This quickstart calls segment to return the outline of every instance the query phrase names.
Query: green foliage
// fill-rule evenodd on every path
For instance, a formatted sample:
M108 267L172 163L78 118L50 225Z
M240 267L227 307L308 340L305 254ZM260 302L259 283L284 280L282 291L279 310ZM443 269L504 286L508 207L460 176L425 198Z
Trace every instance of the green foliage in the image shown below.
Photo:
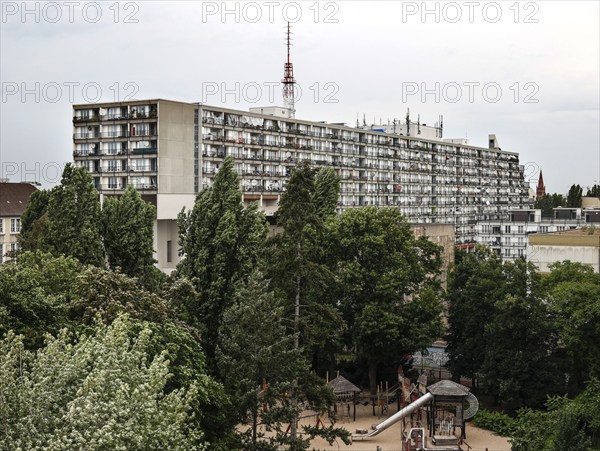
M589 187L586 194L586 197L595 197L600 198L600 185L595 184L591 189Z
M24 336L24 343L28 348L41 346L45 332L55 333L66 324L67 312L66 304L72 293L72 284L81 266L75 259L68 257L56 257L39 252L33 253L25 252L20 255L18 263L8 263L0 266L0 337L11 330Z
M560 373L559 361L557 353L558 337L553 319L547 303L543 299L543 289L539 275L533 266L520 260L504 263L487 248L477 248L474 253L463 255L450 276L449 298L450 302L448 339L449 367L454 376L479 377L484 389L494 397L494 402L513 412L523 406L542 407L547 395L560 393L564 386L564 376Z
M30 196L25 210L21 216L21 230L19 236L19 246L22 251L40 249L44 249L45 235L47 234L48 222L46 213L50 197L50 192L46 190L36 190Z
M131 277L138 277L143 282L146 276L151 276L155 261L153 257L153 226L156 213L154 206L145 202L133 187L129 186L122 196L105 198L102 211L102 235L107 258L110 268L114 269L119 268L122 272Z
M316 208L316 213L320 218L325 219L334 215L337 207L340 190L341 177L337 175L333 168L321 168L316 172L314 180L314 191L312 196L313 202Z
M145 290L139 285L138 281L123 274L89 266L79 273L74 281L74 297L68 308L70 317L77 323L92 324L99 314L105 322L111 323L119 314L127 313L131 318L156 322L161 322L165 320L169 312L167 302L155 294Z
M409 225L397 209L369 207L344 211L340 218L329 222L327 240L334 269L336 290L334 295L339 304L348 327L347 346L357 349L359 355L369 362L371 389L376 385L375 369L378 363L386 360L397 361L406 353L424 348L441 335L441 305L438 294L438 285L435 278L440 268L440 248L424 238L415 239Z
M473 424L478 427L492 431L502 436L512 436L514 430L516 426L515 424L515 420L506 414L499 412L494 412L484 409L479 409L473 420Z
M225 159L215 178L213 186L204 190L197 195L193 209L187 213L182 211L178 217L181 250L185 257L177 267L178 276L186 277L193 283L198 295L198 310L187 308L187 313L197 311L199 315L191 321L200 323L203 334L203 346L212 371L214 367L214 353L223 312L231 303L234 285L237 281L245 279L258 262L263 243L266 238L266 221L264 215L257 210L256 203L244 209L239 188L239 178L233 168L233 159L229 157Z
M333 400L331 391L312 375L301 348L294 346L294 336L289 334L285 322L284 303L269 290L267 283L259 272L254 272L246 284L239 285L235 293L234 304L225 311L219 337L219 345L217 350L218 364L227 390L236 409L235 419L243 426L240 434L243 450L277 449L284 444L298 450L308 448L308 442L300 437L286 436L285 430L298 416L300 409L292 400L298 398L308 401L313 409L322 410ZM310 436L323 436L332 442L341 436L347 439L347 435L335 427L326 429L310 430ZM271 432L267 436L261 431L261 427Z
M544 284L547 294L548 305L554 319L554 326L558 332L563 360L563 371L569 375L569 391L572 395L576 395L583 389L585 382L592 377L600 377L600 317L600 275L594 273L590 266L566 261L551 265L551 273L544 278Z
M63 172L61 183L51 190L47 209L48 219L48 229L46 239L46 246L53 254L70 256L75 258L84 264L89 264L101 267L104 265L104 254L100 232L100 206L97 192L93 184L92 178L85 168L78 168L67 163Z
M294 319L291 328L294 333L298 332L298 344L304 347L306 354L311 356L313 360L331 360L339 342L339 331L344 326L332 299L324 296L333 281L331 270L325 263L325 219L334 216L339 188L339 178L331 171L322 169L316 172L307 161L303 161L294 169L286 187L286 191L282 196L276 216L277 224L284 231L268 240L266 275L272 281L273 287L285 300L286 316Z
M534 204L534 208L542 210L542 216L552 216L553 208L566 206L567 201L563 195L555 193L553 194L546 194L540 198L536 198Z
M48 337L46 346L34 354L25 350L21 338L11 333L0 343L0 419L2 431L1 447L5 449L54 450L83 449L119 449L178 450L201 449L202 433L191 428L190 406L197 394L197 388L193 385L187 390L177 390L165 395L163 390L169 378L169 364L163 354L153 356L148 353L151 333L149 328L143 328L139 334L131 337L131 323L125 318L118 318L111 326L97 325L93 336L80 335L74 340L64 329L56 338Z
M514 429L511 440L513 451L539 451L586 450L599 449L600 441L600 382L596 379L592 379L588 383L584 392L575 399L570 400L565 397L555 397L548 400L546 411L536 411L529 409L520 410L514 422Z
M567 196L566 207L577 208L581 208L582 198L582 192L583 190L581 186L573 184L570 188Z

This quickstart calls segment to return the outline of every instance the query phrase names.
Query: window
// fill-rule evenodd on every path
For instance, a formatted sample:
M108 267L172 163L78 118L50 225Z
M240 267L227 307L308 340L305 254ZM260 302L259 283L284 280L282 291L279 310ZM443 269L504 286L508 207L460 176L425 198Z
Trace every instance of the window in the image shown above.
M505 233L511 233L511 226L505 226Z
M116 189L117 187L117 178L115 177L109 177L108 180L108 188L111 189Z
M0 243L0 263L3 263L4 261L4 256L3 245L4 244Z
M109 142L107 145L107 154L112 155L113 155L117 154L120 149L120 143L116 142Z
M520 234L524 233L524 226L518 226L518 233Z
M504 256L506 257L510 257L510 249L505 249L504 252Z
M2 218L0 218L0 234L3 234L4 232L4 230L3 226L4 222Z
M19 233L20 231L20 218L12 218L11 221L11 233Z
M172 242L173 241L169 240L167 242L167 262L172 262Z
M540 226L540 233L547 233L548 231L548 226Z

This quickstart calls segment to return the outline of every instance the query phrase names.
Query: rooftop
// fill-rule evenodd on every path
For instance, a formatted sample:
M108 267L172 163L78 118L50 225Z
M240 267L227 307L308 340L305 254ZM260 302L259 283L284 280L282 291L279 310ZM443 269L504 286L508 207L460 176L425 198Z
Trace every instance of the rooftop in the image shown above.
M25 209L30 195L38 189L30 183L0 183L0 216L21 216Z

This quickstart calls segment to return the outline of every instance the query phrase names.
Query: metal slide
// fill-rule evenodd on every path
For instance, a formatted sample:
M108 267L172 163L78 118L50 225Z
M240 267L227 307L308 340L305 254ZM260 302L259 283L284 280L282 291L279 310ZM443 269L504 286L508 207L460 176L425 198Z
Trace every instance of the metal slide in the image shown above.
M372 431L367 434L352 436L352 440L360 441L377 435L403 418L426 404L433 399L433 395L430 393L426 393L426 394L402 409L395 414L374 427Z

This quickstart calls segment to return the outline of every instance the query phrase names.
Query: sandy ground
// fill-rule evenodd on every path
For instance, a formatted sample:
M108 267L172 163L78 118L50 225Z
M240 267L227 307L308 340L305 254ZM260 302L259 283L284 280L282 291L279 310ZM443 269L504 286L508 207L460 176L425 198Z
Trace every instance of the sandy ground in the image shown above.
M400 421L373 438L363 441L357 441L350 445L346 445L340 441L331 445L320 439L313 440L312 449L325 451L334 450L373 451L400 451L401 421ZM511 447L507 438L498 436L491 432L477 428L468 423L466 427L467 438L465 442L471 447L471 451L510 451ZM356 422L346 416L342 418L338 417L337 426L345 428L353 434L359 429L366 429L371 430L371 425L381 423L387 416L381 417L373 416L372 406L357 405L357 417ZM316 417L302 419L300 424L315 425ZM390 405L389 416L396 412L396 405ZM326 426L332 424L324 417L322 420ZM464 450L470 449L463 445Z

